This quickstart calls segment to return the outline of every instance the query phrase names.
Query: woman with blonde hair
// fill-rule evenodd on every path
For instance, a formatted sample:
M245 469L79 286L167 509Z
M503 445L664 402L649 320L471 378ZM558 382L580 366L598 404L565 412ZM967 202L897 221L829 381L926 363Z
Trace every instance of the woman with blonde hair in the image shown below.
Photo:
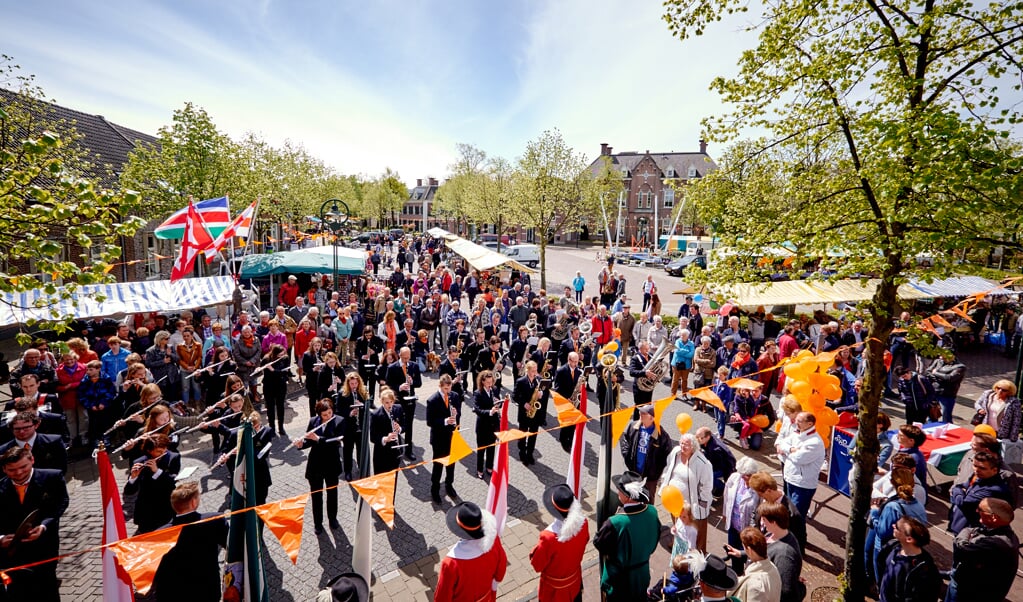
M395 350L396 342L396 338L399 328L396 319L396 313L392 310L384 313L384 319L378 327L378 336L385 341L385 350L390 351Z
M78 361L84 365L91 361L100 359L96 352L91 350L85 340L78 337L67 340L67 347L78 355Z
M369 401L369 395L368 390L361 377L356 371L351 371L345 376L336 405L337 413L344 421L343 429L344 437L342 441L342 455L344 478L347 482L352 480L352 474L353 454L361 455L361 437L363 416ZM369 476L368 467L359 466L361 476Z
M975 404L975 410L982 420L979 424L986 424L991 426L995 431L999 440L1018 441L1021 423L1021 400L1016 396L1017 390L1016 385L1011 381L1004 378L995 382L990 390L981 394Z

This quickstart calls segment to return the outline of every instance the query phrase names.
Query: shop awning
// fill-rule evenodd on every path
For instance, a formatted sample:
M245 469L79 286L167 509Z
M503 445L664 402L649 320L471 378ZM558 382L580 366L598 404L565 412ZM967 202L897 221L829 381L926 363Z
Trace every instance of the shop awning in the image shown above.
M506 266L523 272L536 273L537 271L512 259L505 255L474 243L440 228L433 228L427 231L430 236L443 240L450 250L464 258L470 265L478 270L490 270L502 266Z
M993 296L1003 296L1017 294L1013 291L1002 287L996 282L977 276L957 276L928 283L920 281L912 281L911 285L929 297L942 298L964 297L982 293Z
M750 307L776 305L802 305L865 301L872 297L880 280L872 279L864 282L859 280L842 280L831 283L824 281L784 281L768 283L742 283L711 286L713 292L742 307ZM899 286L898 296L905 300L925 298L931 296L909 285Z
M33 321L61 319L68 316L79 319L127 313L166 311L203 307L231 301L235 286L232 276L215 277L187 278L173 282L165 280L89 285L78 287L68 298L62 299L60 294L48 294L40 289L19 293L4 293L0 309L0 327Z
M286 273L310 273L333 274L335 246L327 245L277 253L246 256L242 263L240 277L251 278ZM367 253L363 250L336 246L338 274L357 275L365 273Z

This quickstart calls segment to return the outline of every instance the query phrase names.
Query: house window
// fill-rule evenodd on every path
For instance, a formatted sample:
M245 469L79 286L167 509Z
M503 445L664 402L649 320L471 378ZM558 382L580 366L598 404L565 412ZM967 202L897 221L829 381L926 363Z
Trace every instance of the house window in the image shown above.
M646 195L646 207L647 209L651 209L653 205L653 200L654 194L651 192L647 192Z
M666 171L666 177L671 178L672 178L676 177L676 173L673 167L674 166L668 166L667 170Z
M664 208L674 208L674 199L675 193L674 189L668 187L663 188Z
M697 170L695 166L690 166L688 169L688 176L689 178L693 178L698 177L698 175Z
M627 168L623 168L621 172L622 173L622 177L623 179L627 179L630 177L630 173L628 169Z
M159 248L157 238L151 233L146 234L146 278L156 276L160 274L160 262L157 258Z

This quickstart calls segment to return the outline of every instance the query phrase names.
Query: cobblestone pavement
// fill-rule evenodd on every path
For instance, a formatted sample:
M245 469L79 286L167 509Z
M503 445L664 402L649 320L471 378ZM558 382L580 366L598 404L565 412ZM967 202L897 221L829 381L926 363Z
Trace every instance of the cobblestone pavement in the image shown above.
M376 520L373 546L374 576L373 590L379 599L429 599L441 558L456 539L446 528L442 515L452 505L448 499L438 508L429 502L429 471L427 465L399 473L396 497L396 525L392 531ZM508 502L511 521L504 539L510 555L509 577L501 587L501 599L516 600L527 598L537 585L527 559L538 533L550 520L539 501L543 489L564 479L568 460L554 433L541 433L537 446L537 465L524 467L512 456ZM292 565L273 535L266 537L265 563L273 601L308 600L332 576L350 569L355 500L354 491L342 484L340 511L341 530L316 536L307 524L298 563ZM845 498L822 486L818 493L805 575L813 587L836 586L835 575L841 571L847 504ZM61 552L66 554L99 546L101 536L101 497L94 460L81 458L70 466L68 482L71 504L61 523ZM211 473L209 466L213 459L207 437L187 438L182 447L182 467L193 467L203 490L201 512L215 512L227 509L227 469L220 468ZM101 600L100 554L92 552L68 557L57 566L64 600ZM957 423L964 424L972 413L972 400L995 379L1009 375L1014 366L1002 357L984 353L964 355L970 369L956 411ZM309 491L304 476L304 452L286 448L288 441L278 438L271 452L273 482L269 499L281 499ZM475 458L469 455L457 468L455 485L462 499L483 504L488 485L475 477ZM590 444L585 458L587 473L585 508L593 509L599 425L594 420L588 427ZM306 420L306 399L295 382L289 402L287 429L290 436L300 436ZM414 445L419 459L429 455L423 402L418 406ZM597 599L596 557L591 549L584 562L587 600ZM662 420L674 440L678 435L674 418L680 412L692 412L688 403L676 402L670 406ZM949 536L937 534L932 549L943 566L948 566ZM946 502L931 495L932 524L944 525ZM436 388L436 378L428 376L418 396L424 401ZM710 550L720 549L724 535L717 528L710 528ZM652 564L655 574L667 565L667 552L662 546ZM463 426L468 443L474 444L472 414L466 411ZM756 458L776 473L779 467L773 458L755 453ZM693 412L695 427L712 424L711 416ZM123 487L127 466L122 462L115 470ZM886 401L884 410L899 418L901 410ZM620 454L614 453L613 471L622 471ZM626 384L623 402L631 403L631 383ZM667 387L659 387L654 397L667 395ZM1014 592L1010 599L1023 602L1023 593ZM1016 518L1017 530L1023 533L1023 520ZM733 451L744 454L734 444L734 437L729 435ZM548 424L557 424L552 412ZM772 449L770 437L763 449ZM721 514L713 513L712 526Z

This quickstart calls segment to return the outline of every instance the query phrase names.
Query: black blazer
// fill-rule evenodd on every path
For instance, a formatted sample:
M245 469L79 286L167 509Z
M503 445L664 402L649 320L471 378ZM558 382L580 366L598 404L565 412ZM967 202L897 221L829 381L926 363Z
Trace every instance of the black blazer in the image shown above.
M272 442L275 435L269 426L263 425L259 430L253 432L253 450L257 489L262 485L269 487L272 483L269 466L270 449L260 459L259 454L267 445ZM239 429L232 432L227 439L222 448L225 453L237 447L238 443L238 434L242 431ZM228 471L233 474L235 465L235 458L231 457L227 462Z
M336 401L338 395L344 383L345 377L344 367L339 363L332 369L325 364L318 374L311 372L307 373L307 378L312 377L317 379L317 390L321 398L330 398ZM335 376L338 380L334 390L329 390L334 383ZM335 407L335 413L340 414Z
M0 535L14 534L21 523L29 513L36 509L40 511L40 524L46 526L43 535L35 541L19 544L12 556L0 553L0 566L4 568L55 557L59 554L59 520L69 505L69 499L63 475L57 471L36 468L30 478L23 503L19 499L15 486L9 478L0 478Z
M524 421L528 419L525 414L526 404L530 403L536 390L540 387L540 378L539 373L536 378L530 383L528 376L523 376L516 380L514 385L512 398L518 410L518 420L520 424ZM535 418L540 419L546 416L548 407L549 395L549 389L542 389L539 400L541 404L540 408L537 412Z
M554 391L563 396L570 399L583 372L583 369L581 364L576 368L573 375L568 365L566 364L557 369L554 376L554 381L553 385Z
M454 380L458 372L464 370L464 362L459 357L453 364L450 359L445 359L440 365L438 369L438 375L442 375L447 374ZM452 391L457 393L461 396L465 391L464 383L469 374L463 374L462 381L452 383Z
M414 330L410 333L405 330L401 330L396 333L395 342L395 350L399 352L402 347L408 346L411 350L415 341L417 340L417 334Z
M411 390L406 393L399 390L399 386L406 383L406 377L400 361L396 361L388 366L386 374L386 383L395 393L399 400L407 399L415 396L415 389L422 386L422 379L418 367L414 362L410 361L407 365L406 369L411 380Z
M474 403L473 412L477 415L475 430L477 438L482 437L488 441L494 439L494 433L500 429L500 413L490 415L490 410L500 401L493 389L489 392L484 389L478 389L474 395Z
M343 421L340 416L335 415L328 423L315 433L320 437L315 441L308 439L303 440L303 449L310 449L305 474L307 479L325 475L334 476L339 475L341 471L341 462L339 450L343 433ZM306 429L307 432L319 427L323 421L318 415L309 419Z
M348 395L341 394L337 397L337 401L335 405L335 414L344 421L343 430L346 438L345 441L348 444L356 444L355 435L361 431L362 419L363 414L370 400L359 397L358 393L354 391ZM350 416L354 406L356 406L361 403L363 408L358 408L358 413L354 416Z
M31 449L34 460L34 468L39 469L48 469L57 470L62 474L66 474L68 461L67 453L64 443L59 436L37 432L34 444ZM0 455L15 446L16 442L12 439L0 446Z
M215 515L193 512L175 517L165 527L184 525L175 546L163 556L157 569L153 583L153 590L157 602L188 600L192 602L219 602L221 594L220 587L219 548L226 548L228 529L227 520L222 517L195 524L190 524Z
M400 424L403 422L403 410L400 405L396 404L391 407L391 419L388 419L383 407L374 408L371 413L370 420L370 434L374 449L374 454L381 453L382 448L392 449L397 443L382 444L382 439L391 433L393 429L391 422L392 419Z
M462 397L452 389L448 397L449 406L445 404L442 394L438 391L429 397L426 402L426 420L430 430L430 444L443 447L450 445L451 435L461 421L462 409ZM451 417L451 407L456 410L456 425L445 425L445 420Z
M364 335L355 340L355 353L359 374L363 377L364 381L372 380L376 380L375 370L379 365L380 359L379 355L383 349L383 342L378 336L374 335L367 341ZM370 358L364 358L367 354Z
M168 451L157 460L157 467L163 472L155 479L154 474L148 467L143 467L135 481L126 483L124 489L125 496L138 492L133 519L141 532L150 532L169 522L175 515L170 503L170 496L175 486L176 475L181 471L180 455L172 451ZM140 456L133 460L131 465L148 461L149 456Z

